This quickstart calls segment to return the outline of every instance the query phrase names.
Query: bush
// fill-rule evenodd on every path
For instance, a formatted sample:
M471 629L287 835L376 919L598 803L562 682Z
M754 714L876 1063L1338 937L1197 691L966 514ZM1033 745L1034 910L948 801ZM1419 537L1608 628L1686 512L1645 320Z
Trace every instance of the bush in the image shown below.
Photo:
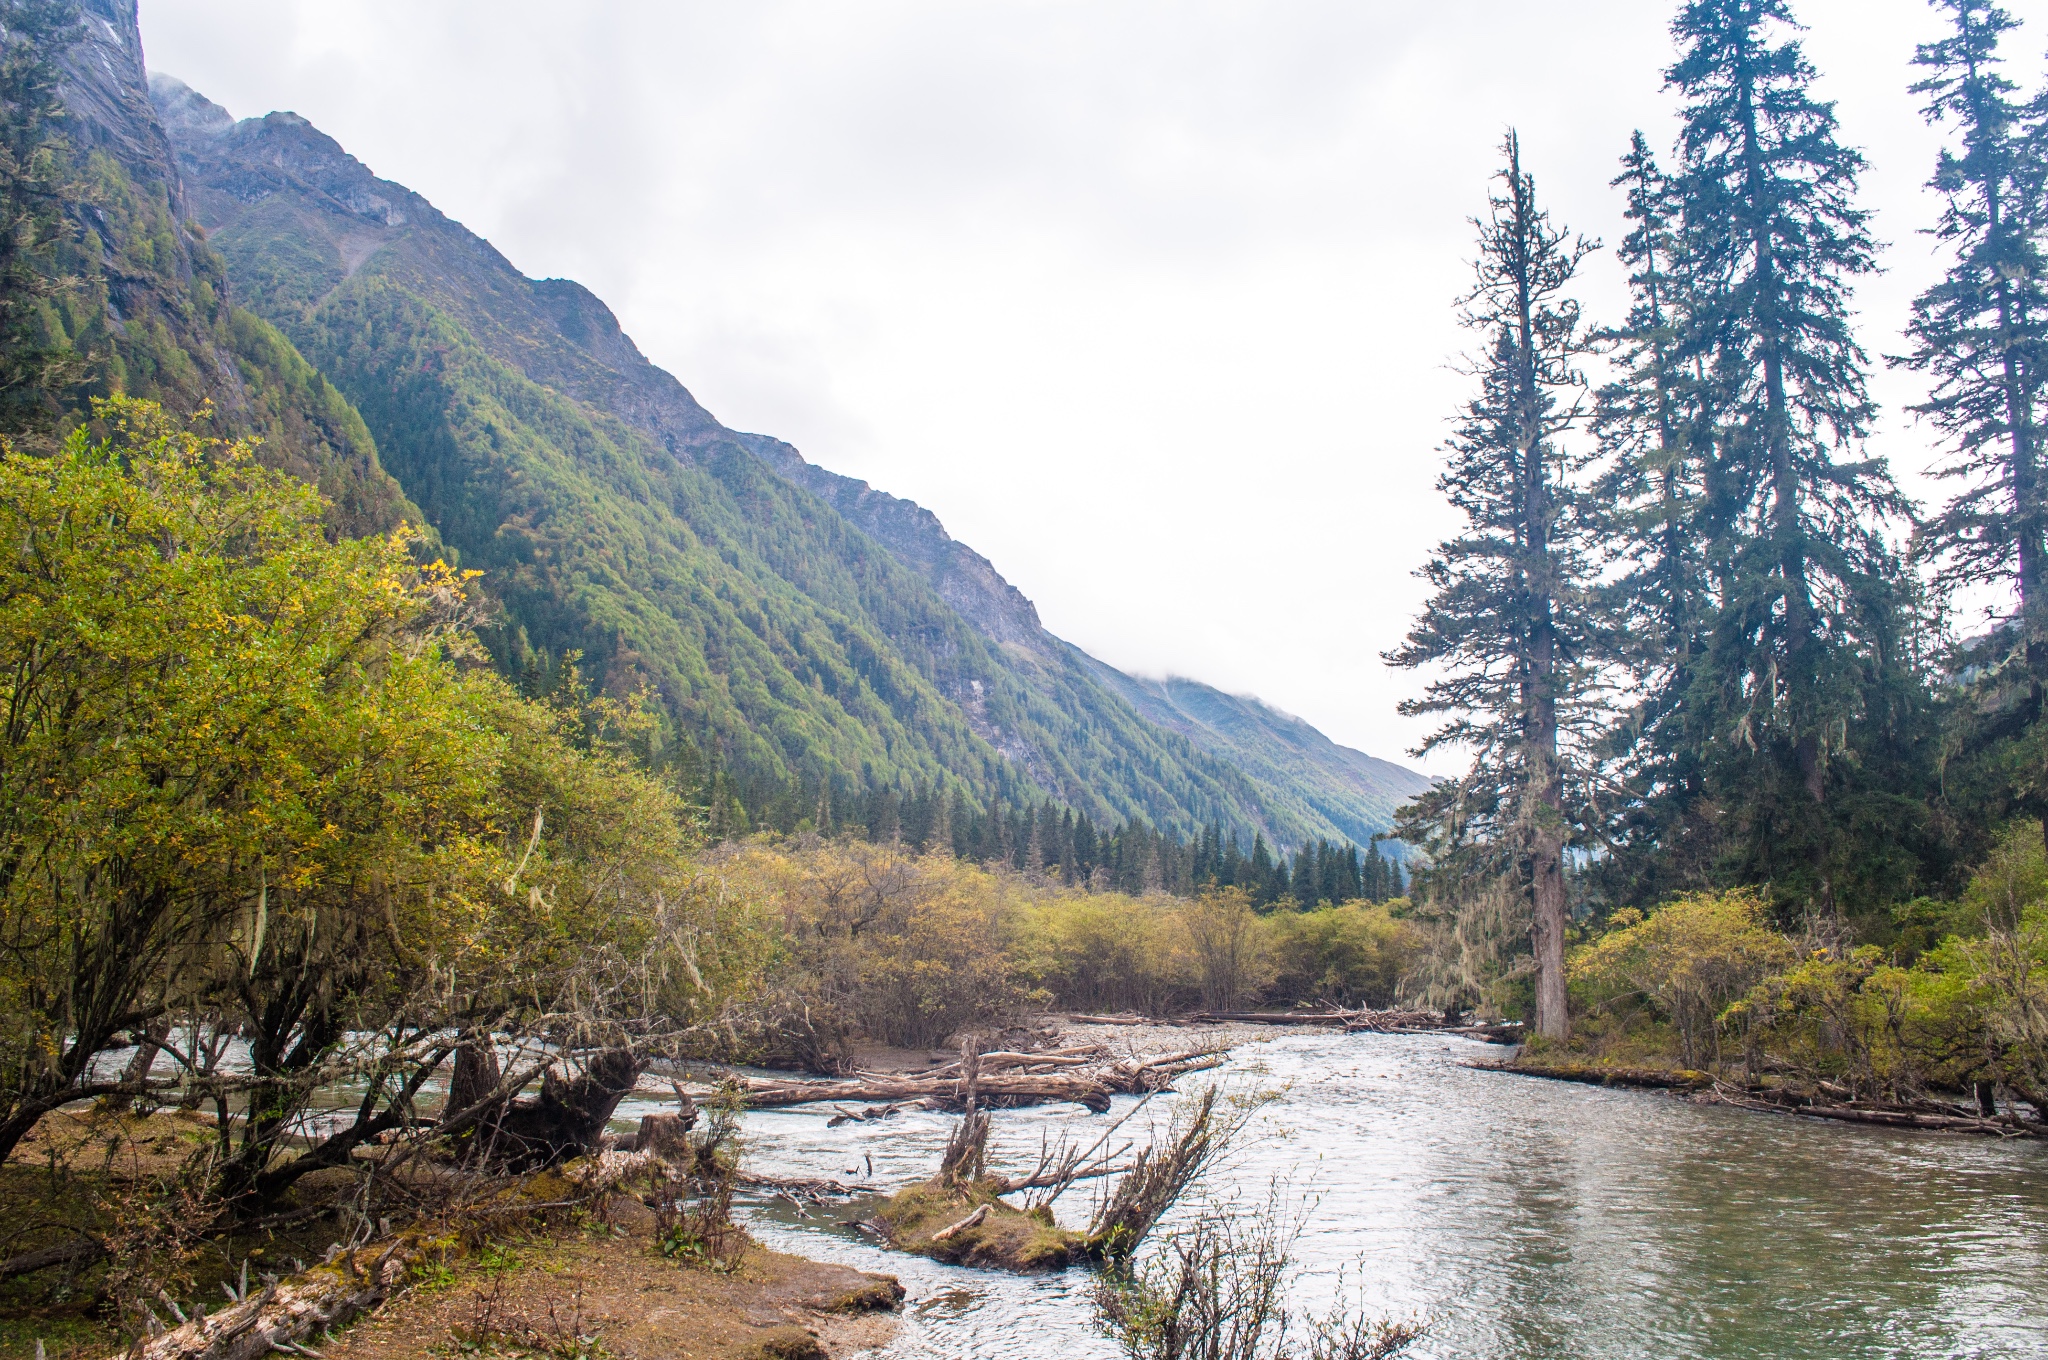
M1586 1007L1616 1013L1641 1005L1674 1028L1683 1064L1691 1068L1719 1058L1719 1017L1725 1008L1775 971L1791 965L1797 953L1791 941L1770 927L1763 898L1747 889L1718 894L1704 893L1681 897L1633 924L1617 912L1619 926L1573 956L1568 973Z
M1062 1008L1092 1012L1136 1012L1149 1015L1166 1014L1189 1003L1196 991L1194 961L1183 945L1174 901L1159 897L1135 898L1119 893L1054 892L1041 897L1025 912L1020 943L1024 969L1031 980Z
M1423 932L1410 922L1395 918L1387 905L1360 902L1298 914L1277 914L1270 919L1276 972L1272 993L1283 1002L1329 1000L1345 1006L1384 1008L1395 1003L1426 942Z
M1021 885L945 855L916 856L901 846L806 838L779 845L757 842L726 847L711 859L716 872L742 895L754 898L779 929L780 945L768 969L770 1004L764 1016L762 1041L811 1067L833 1071L845 1064L853 1037L866 1036L904 1047L934 1047L959 1030L1000 1020L1027 1000L1009 951L1018 918Z

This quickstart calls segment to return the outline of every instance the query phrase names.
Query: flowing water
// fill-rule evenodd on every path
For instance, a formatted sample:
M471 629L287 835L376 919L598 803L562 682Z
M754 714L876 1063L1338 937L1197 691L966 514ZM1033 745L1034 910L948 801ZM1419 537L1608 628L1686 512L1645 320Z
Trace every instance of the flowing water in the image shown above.
M1237 1049L1220 1076L1236 1089L1285 1088L1254 1120L1209 1192L1243 1208L1277 1197L1305 1222L1295 1249L1295 1300L1320 1312L1340 1293L1377 1315L1428 1320L1429 1334L1411 1354L1433 1360L1731 1357L2048 1357L2048 1145L1948 1135L1907 1134L1695 1105L1669 1095L1609 1090L1473 1070L1462 1064L1500 1051L1453 1037L1289 1033ZM903 1326L887 1357L1115 1357L1117 1350L1091 1328L1087 1271L1020 1278L955 1268L877 1249L837 1222L859 1206L802 1217L784 1201L750 1206L750 1229L780 1249L898 1275L910 1292ZM749 1166L771 1174L860 1176L893 1187L931 1174L954 1119L916 1113L828 1130L825 1108L749 1115ZM999 1113L991 1152L1007 1168L1035 1162L1043 1132L1099 1130L1106 1118L1059 1107ZM1090 1207L1085 1188L1060 1203L1063 1221L1078 1223ZM1126 1128L1169 1113L1163 1096Z

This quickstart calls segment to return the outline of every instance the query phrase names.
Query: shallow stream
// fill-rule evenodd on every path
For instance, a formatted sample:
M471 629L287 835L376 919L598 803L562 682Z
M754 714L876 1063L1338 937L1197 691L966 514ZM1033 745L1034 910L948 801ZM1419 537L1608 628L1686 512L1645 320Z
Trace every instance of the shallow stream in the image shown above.
M1238 1048L1219 1076L1236 1089L1285 1088L1257 1117L1209 1193L1253 1209L1275 1194L1305 1222L1295 1250L1295 1300L1321 1312L1339 1291L1371 1313L1429 1321L1421 1359L1685 1357L2048 1357L2048 1144L1892 1132L1696 1105L1664 1094L1618 1091L1473 1070L1463 1064L1501 1051L1455 1037L1286 1033ZM1091 1328L1087 1272L1020 1278L948 1267L872 1247L827 1210L803 1218L784 1200L749 1207L750 1228L771 1246L899 1276L910 1291L904 1325L886 1357L1111 1358L1118 1351ZM954 1117L920 1113L827 1129L828 1108L749 1115L749 1166L769 1174L866 1176L891 1188L931 1174ZM1030 1166L1047 1128L1099 1129L1105 1119L1070 1106L998 1113L991 1152L1004 1167ZM1063 1222L1085 1221L1090 1193L1083 1187L1059 1205ZM1169 1116L1172 1097L1161 1097L1126 1129Z

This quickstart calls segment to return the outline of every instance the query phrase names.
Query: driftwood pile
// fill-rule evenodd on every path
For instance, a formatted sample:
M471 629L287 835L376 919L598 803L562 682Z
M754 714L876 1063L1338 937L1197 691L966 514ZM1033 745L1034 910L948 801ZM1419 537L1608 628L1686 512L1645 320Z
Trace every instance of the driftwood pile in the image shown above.
M1935 1102L1921 1102L1921 1109L1816 1099L1776 1088L1752 1088L1743 1092L1724 1083L1715 1083L1715 1090L1694 1095L1693 1100L1759 1111L1788 1112L1809 1117L1886 1127L1967 1133L2001 1137L2048 1138L2048 1125L2020 1120L2017 1116L1995 1118L1963 1113Z
M1348 1032L1364 1031L1389 1033L1440 1032L1464 1032L1472 1027L1448 1024L1442 1012L1426 1010L1380 1010L1364 1009L1350 1010L1332 1006L1322 1010L1299 1010L1279 1012L1202 1012L1186 1017L1191 1021L1203 1023L1234 1023L1341 1028Z
M1112 1058L1103 1046L1088 1045L1034 1053L996 1051L977 1055L970 1072L966 1062L956 1062L915 1075L862 1072L843 1080L800 1081L752 1079L745 1084L745 1099L748 1109L777 1109L812 1103L907 1105L916 1101L934 1109L963 1110L971 1092L982 1108L1012 1108L1051 1103L1079 1103L1098 1113L1108 1110L1113 1094L1145 1094L1163 1088L1180 1076L1220 1066L1225 1055L1209 1048L1145 1057Z

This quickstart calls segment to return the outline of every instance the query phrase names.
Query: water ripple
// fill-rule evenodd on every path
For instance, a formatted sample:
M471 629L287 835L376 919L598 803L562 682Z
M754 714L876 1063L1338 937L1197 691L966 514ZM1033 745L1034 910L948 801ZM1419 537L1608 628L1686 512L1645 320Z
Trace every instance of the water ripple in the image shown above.
M1307 1211L1293 1293L1304 1306L1325 1307L1339 1288L1373 1312L1432 1321L1422 1360L1534 1357L1782 1360L2048 1356L2048 1150L2039 1145L1891 1132L1693 1105L1680 1099L1477 1072L1460 1065L1488 1050L1451 1038L1291 1033L1238 1051L1225 1074L1247 1085L1286 1086L1286 1096L1262 1113L1210 1193L1226 1202L1259 1204L1274 1186ZM831 1220L757 1204L749 1223L770 1244L902 1277L911 1303L889 1357L1112 1359L1117 1351L1089 1328L1089 1276L1080 1271L1023 1279L972 1272L881 1251ZM818 1110L749 1115L750 1162L766 1170L840 1174L872 1157L878 1182L897 1185L930 1173L953 1121L927 1113L829 1130ZM1099 1127L1099 1119L1068 1107L1000 1114L994 1155L1010 1165L1035 1159L1042 1130ZM1064 1217L1086 1217L1079 1195Z

